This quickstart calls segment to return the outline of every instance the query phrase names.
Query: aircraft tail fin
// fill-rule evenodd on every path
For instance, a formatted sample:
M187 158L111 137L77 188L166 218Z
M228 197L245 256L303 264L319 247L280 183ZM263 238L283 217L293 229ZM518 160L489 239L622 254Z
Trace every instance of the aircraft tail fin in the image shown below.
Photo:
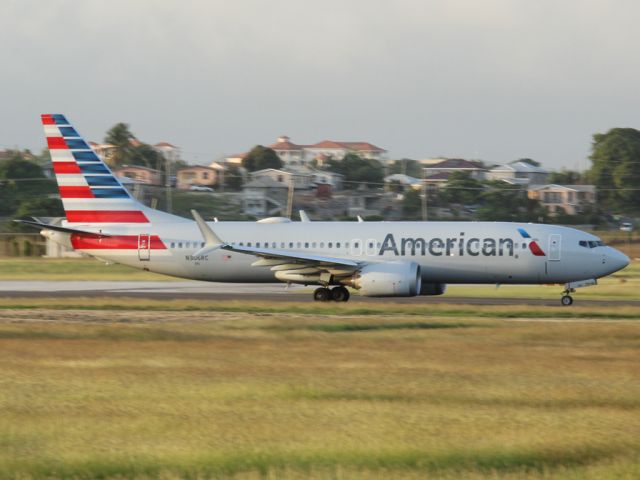
M150 224L152 220L171 220L181 219L170 214L149 208L134 199L108 167L62 114L43 114L41 116L55 175L66 216L67 224L91 226L137 225L142 226Z

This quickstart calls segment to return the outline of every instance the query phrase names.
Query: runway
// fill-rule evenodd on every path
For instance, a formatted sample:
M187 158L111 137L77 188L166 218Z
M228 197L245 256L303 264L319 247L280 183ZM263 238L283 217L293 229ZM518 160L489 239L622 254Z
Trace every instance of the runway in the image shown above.
M133 282L121 281L0 281L0 298L52 298L81 297L170 299L217 300L262 300L290 302L313 302L310 287L293 286L289 288L281 284L239 284L187 281L166 282L150 281ZM407 298L370 298L353 295L350 301L361 303L390 302L406 304L460 304L483 305L532 305L559 306L559 294L557 299L524 298L466 297L445 294L441 296L422 296ZM640 300L599 300L581 299L579 293L574 296L577 305L608 306L640 306Z

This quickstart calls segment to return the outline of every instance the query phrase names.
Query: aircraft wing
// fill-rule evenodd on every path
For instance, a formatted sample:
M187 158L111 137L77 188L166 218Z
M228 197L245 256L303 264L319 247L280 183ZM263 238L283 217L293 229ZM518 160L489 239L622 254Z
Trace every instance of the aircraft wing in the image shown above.
M301 252L291 252L279 250L258 248L235 246L226 244L221 247L222 249L242 253L254 255L270 260L282 260L282 263L293 263L306 264L320 266L336 266L351 267L355 269L359 267L359 263L351 260L312 254L308 254ZM264 262L260 264L260 260L253 264L257 266L277 265L277 262L270 263Z
M205 246L193 254L194 256L205 255L219 249L257 256L261 258L251 265L270 267L273 271L284 270L293 270L306 273L321 272L330 272L334 274L350 274L362 265L352 260L321 255L264 248L231 245L223 241L217 235L195 210L191 211L205 240Z

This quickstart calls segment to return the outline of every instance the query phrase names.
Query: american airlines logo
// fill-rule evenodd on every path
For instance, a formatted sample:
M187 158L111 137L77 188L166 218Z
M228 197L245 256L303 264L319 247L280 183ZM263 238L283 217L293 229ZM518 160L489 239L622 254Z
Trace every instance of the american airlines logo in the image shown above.
M457 237L440 238L435 237L428 240L424 238L403 237L397 240L393 234L388 233L385 238L377 255L383 256L387 251L396 256L414 256L418 255L425 256L427 253L432 256L514 256L515 242L510 238L480 238L476 237L466 238L465 232L461 232ZM530 251L536 256L546 256L535 240L527 241ZM523 229L517 229L524 239L531 239L530 235Z

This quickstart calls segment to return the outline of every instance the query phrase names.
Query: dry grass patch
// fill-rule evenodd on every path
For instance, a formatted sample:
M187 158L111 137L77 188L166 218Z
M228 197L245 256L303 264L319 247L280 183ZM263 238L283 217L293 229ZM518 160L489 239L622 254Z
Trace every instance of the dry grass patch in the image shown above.
M423 320L412 314L359 315L255 313L194 311L0 310L0 470L5 477L42 478L190 478L274 476L280 478L416 478L427 473L435 478L611 478L638 473L640 417L640 330L636 322L516 322L462 315L451 317L445 308Z

